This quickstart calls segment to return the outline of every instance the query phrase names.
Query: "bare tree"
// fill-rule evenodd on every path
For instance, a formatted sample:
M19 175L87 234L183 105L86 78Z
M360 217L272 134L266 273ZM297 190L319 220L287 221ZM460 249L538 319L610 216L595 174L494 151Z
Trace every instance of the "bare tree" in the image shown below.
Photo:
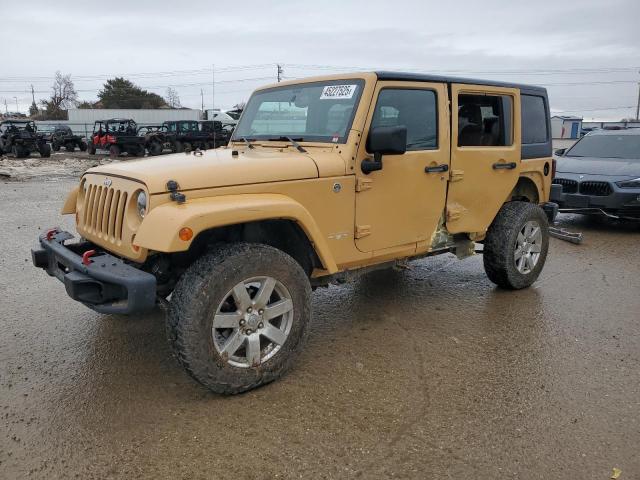
M168 87L165 99L169 107L174 108L181 108L181 105L179 97L177 91L171 87Z
M246 100L245 102L244 100L237 103L233 106L233 108L241 111L244 110L244 109L246 105Z
M55 75L54 85L53 83L51 97L47 100L41 100L40 102L43 108L42 116L46 119L65 119L66 115L64 111L77 106L77 94L70 74L64 75L58 70Z

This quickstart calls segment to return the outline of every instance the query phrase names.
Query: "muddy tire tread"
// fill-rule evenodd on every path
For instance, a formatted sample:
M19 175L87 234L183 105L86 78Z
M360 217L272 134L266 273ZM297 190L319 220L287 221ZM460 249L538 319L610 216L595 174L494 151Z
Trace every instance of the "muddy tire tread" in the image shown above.
M491 281L503 289L515 290L525 288L531 285L538 277L545 263L548 250L548 221L545 213L538 205L527 202L513 201L503 205L488 230L484 244L483 261L486 274ZM522 225L527 221L533 219L537 220L543 230L543 245L540 258L536 266L531 273L524 275L517 270L513 258L516 237Z
M235 394L244 392L277 379L289 370L305 343L308 336L308 329L306 323L310 316L310 300L311 288L308 278L298 263L286 253L267 245L246 243L232 243L228 244L218 244L192 264L179 280L172 295L167 316L167 336L172 350L178 361L190 376L214 392L222 394ZM224 282L226 277L240 266L249 264L264 265L264 260L268 263L276 259L290 271L296 285L302 287L300 294L304 295L305 301L297 303L294 322L302 321L301 335L296 339L287 338L296 341L293 349L287 348L287 352L282 351L260 367L260 373L253 380L246 383L239 381L238 374L255 369L242 369L218 363L215 378L211 373L211 367L216 361L212 358L193 355L194 351L204 348L201 342L208 342L209 338L201 338L202 327L199 313L211 308L210 302L216 303L220 299L213 299L209 302L209 295L198 295L199 292L209 291L211 285Z

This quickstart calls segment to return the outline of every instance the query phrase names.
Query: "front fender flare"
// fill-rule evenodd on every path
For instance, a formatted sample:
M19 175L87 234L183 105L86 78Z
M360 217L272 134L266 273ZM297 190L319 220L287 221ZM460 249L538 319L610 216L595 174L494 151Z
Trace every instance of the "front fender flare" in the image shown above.
M175 252L188 250L192 241L184 241L179 238L179 231L186 226L192 230L194 239L201 232L212 228L270 219L285 219L297 222L307 236L328 273L336 273L338 268L325 240L313 217L301 204L287 196L278 194L240 194L196 199L180 204L173 202L165 203L150 210L142 222L136 234L134 242L138 246L151 250L163 252Z

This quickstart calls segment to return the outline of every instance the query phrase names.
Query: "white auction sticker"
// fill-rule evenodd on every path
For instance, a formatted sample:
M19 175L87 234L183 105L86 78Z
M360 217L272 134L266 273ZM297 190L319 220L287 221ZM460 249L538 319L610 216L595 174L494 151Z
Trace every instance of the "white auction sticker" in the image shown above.
M330 85L324 87L321 95L319 99L351 99L356 90L357 85Z

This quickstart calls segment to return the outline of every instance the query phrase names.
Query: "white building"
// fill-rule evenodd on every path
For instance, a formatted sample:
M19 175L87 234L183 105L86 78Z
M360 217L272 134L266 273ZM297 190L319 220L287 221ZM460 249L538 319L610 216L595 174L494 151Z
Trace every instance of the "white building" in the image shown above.
M566 116L551 116L552 134L552 139L579 139L582 126L582 117Z
M70 109L68 112L68 124L89 124L93 125L94 121L115 118L123 118L132 119L139 124L161 124L165 121L180 120L201 120L201 110L183 109Z

